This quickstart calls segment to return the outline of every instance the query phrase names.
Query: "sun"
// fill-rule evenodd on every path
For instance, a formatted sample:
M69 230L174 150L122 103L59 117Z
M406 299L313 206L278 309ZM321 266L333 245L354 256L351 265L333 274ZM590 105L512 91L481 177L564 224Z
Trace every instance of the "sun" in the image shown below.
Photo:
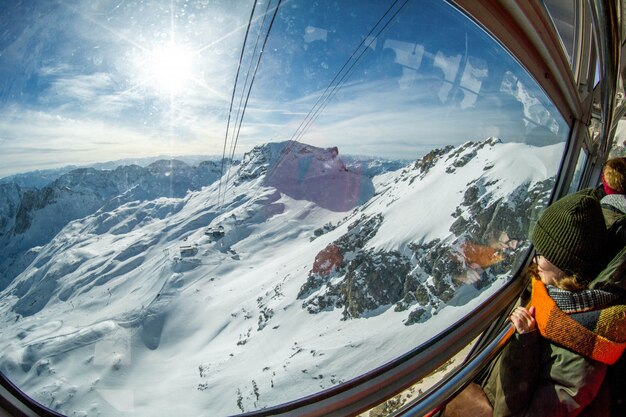
M154 88L157 92L169 94L173 95L181 93L184 89L188 87L193 77L193 51L185 46L171 42L169 42L148 52L147 56L141 64L144 77L144 83Z

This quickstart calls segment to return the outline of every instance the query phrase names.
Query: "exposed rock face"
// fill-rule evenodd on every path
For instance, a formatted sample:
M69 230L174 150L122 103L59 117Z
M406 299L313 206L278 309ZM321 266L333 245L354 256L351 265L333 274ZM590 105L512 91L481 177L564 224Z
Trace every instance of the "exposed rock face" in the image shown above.
M0 201L0 239L11 232L15 226L16 215L19 208L21 198L24 192L17 184L11 183L0 184L0 195L3 197Z
M305 301L304 306L313 313L330 308L347 306L348 297L354 293L354 288L350 289L350 282L354 282L360 278L362 273L359 267L365 260L365 256L359 256L359 251L376 233L382 221L382 215L371 218L363 217L348 226L348 233L344 234L341 238L329 245L316 256L316 261L307 281L300 290L297 298L304 299L315 293L321 293ZM350 272L352 279L344 279L338 286L331 283L334 278L344 276ZM332 260L336 261L331 265L322 268L325 264ZM343 315L349 316L347 308ZM328 291L320 291L324 286Z
M370 250L360 252L350 264L344 281L341 287L341 294L345 303L344 318L351 318L361 317L367 313L394 303L402 298L407 276L411 269L410 260L396 251L387 252Z
M369 176L350 171L338 156L340 151L335 147L324 149L315 147L297 142L285 142L276 144L268 144L257 147L244 156L235 181L239 183L252 180L264 176L263 185L274 187L282 193L296 200L305 200L313 202L319 206L334 211L348 211L368 200L374 194L374 188Z
M408 169L403 172L403 180L406 180L407 174L411 173L410 179L410 183L413 183L416 179L419 180L423 179L429 171L439 160L443 156L455 148L451 145L441 149L435 149L431 151L423 157L419 159L414 163L412 168Z
M420 237L397 250L380 250L367 246L385 221L382 215L364 215L348 226L348 231L318 254L313 267L297 297L303 300L303 307L312 313L339 308L343 309L343 319L363 317L379 313L392 306L397 311L410 310L406 325L425 321L447 303L452 302L460 285L470 285L479 290L491 284L499 276L519 267L515 263L528 246L527 237L530 226L538 215L537 209L546 205L554 179L533 183L522 183L505 197L498 193L498 180L489 181L484 174L469 181L461 203L451 215L454 219L449 230L452 235L444 241L437 239L425 241ZM497 140L489 139L478 143L469 142L456 149L448 148L433 151L403 170L396 180L413 182L423 180L438 162L445 163L445 172L451 174L471 161L484 147L499 144ZM483 171L487 171L493 167L487 165Z
M446 168L446 173L454 173L456 169L464 166L476 156L478 152L486 146L492 146L500 142L500 140L495 138L490 138L481 142L474 142L470 141L461 146L449 154L447 158L448 160L452 159L452 164Z
M311 273L312 273L322 276L328 276L343 264L343 256L338 246L334 244L330 244L316 256Z
M510 195L505 199L501 198L494 200L490 194L485 192L484 180L477 180L469 183L461 208L467 210L467 215L459 215L450 230L457 235L468 233L475 241L486 242L497 238L502 231L506 231L510 239L520 240L525 239L531 219L536 216L536 207L544 207L549 196L548 191L552 188L553 180L547 180L533 185L525 184L520 186Z
M303 305L312 313L334 308L343 308L344 319L361 317L374 310L395 303L403 297L405 288L412 288L407 281L411 267L411 260L397 251L386 252L363 249L367 242L375 236L383 220L382 215L369 218L363 217L347 227L349 231L318 254L308 279L299 292L298 299L304 299L316 292L320 293L306 300ZM343 277L337 284L332 283L333 279Z

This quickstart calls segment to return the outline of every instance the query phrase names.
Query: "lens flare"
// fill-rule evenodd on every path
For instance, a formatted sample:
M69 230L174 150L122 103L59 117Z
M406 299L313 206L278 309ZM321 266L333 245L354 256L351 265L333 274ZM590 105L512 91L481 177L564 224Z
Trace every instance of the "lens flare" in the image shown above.
M144 63L143 71L145 78L145 83L154 88L158 93L179 94L189 85L192 78L193 68L193 54L191 50L182 45L172 43L168 43L151 51Z

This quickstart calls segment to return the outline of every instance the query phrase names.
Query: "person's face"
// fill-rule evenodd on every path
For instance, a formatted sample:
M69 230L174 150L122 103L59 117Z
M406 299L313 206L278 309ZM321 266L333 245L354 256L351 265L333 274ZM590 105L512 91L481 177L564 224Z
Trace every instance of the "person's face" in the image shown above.
M551 285L556 286L557 281L565 275L563 271L548 261L544 256L540 255L536 255L535 260L537 264L538 268L538 274L542 282L546 285Z

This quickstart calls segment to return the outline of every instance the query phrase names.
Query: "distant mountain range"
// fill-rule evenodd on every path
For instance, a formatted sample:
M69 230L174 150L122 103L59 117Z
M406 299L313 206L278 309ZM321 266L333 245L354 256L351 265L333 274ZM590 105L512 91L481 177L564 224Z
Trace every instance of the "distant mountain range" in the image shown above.
M188 155L175 157L167 156L163 156L139 158L127 158L114 161L104 162L91 164L84 166L69 165L57 168L39 170L7 176L0 179L0 184L5 183L14 183L23 188L41 188L48 185L55 180L65 174L71 171L82 168L91 168L99 170L113 170L119 167L134 165L145 167L155 162L163 160L179 160L189 165L194 166L206 161L221 161L221 158L214 156Z
M435 150L413 162L343 159L338 148L323 149L296 142L271 143L255 148L220 176L221 164L212 160L193 167L179 161L157 161L145 167L123 165L112 170L80 169L68 172L40 189L24 189L16 183L0 184L0 249L5 255L0 264L3 283L0 295L0 370L37 400L65 414L109 416L225 415L276 405L335 385L381 365L428 340L477 305L508 280L528 247L527 228L547 201L562 152L562 144L541 148L491 139Z
M93 168L79 168L64 174L42 188L24 188L15 183L0 184L0 193L3 197L0 201L0 251L5 255L0 262L0 288L3 288L32 261L36 253L31 249L47 243L69 222L92 214L99 210L110 211L123 204L133 201L153 200L160 197L182 198L190 191L198 190L203 186L213 183L220 177L221 162L205 161L194 167L177 160L159 160L145 167L134 165L118 167L112 170L101 170Z

